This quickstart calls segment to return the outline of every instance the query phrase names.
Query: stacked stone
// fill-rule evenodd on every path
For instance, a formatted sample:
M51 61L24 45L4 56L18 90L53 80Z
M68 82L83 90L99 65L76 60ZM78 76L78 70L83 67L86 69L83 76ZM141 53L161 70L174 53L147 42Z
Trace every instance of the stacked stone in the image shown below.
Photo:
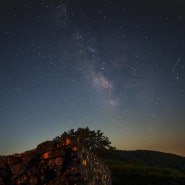
M111 179L111 175L110 171L108 167L104 165L104 163L99 159L93 153L88 150L86 150L83 146L79 146L80 150L80 153L78 154L81 161L80 170L81 173L84 179L86 185L111 185L112 183Z
M76 141L71 142L70 138L60 142L52 141L47 141L38 145L36 149L19 154L10 155L8 156L0 157L0 185L110 185L111 183L110 172L92 153L87 150Z

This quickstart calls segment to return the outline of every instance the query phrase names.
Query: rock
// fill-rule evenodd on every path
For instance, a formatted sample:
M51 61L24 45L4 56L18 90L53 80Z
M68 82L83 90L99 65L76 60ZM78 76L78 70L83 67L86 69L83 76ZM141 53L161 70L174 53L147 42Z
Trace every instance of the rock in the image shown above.
M23 153L0 157L0 185L62 185L70 185L68 184L77 185L111 185L111 177L109 169L92 153L79 143L79 141L74 141L67 139L59 142L53 141L47 141L38 145L37 148Z
M12 165L10 169L11 169L12 174L16 177L18 177L26 172L26 168L25 164L21 162L22 163L19 163Z
M37 176L30 176L30 179L29 184L32 185L37 185L39 181L38 180Z
M3 179L10 178L12 174L11 171L5 168L0 168L0 171L1 177L5 178Z
M25 175L23 175L17 179L16 182L16 183L20 185L27 184L29 183L28 177Z
M23 162L28 166L30 167L36 165L36 164L38 160L38 155L39 157L38 153L37 153L33 151L30 151L23 153L22 158Z
M4 167L8 166L6 158L0 157L0 168L3 167Z
M48 166L50 167L57 166L62 166L63 163L63 159L60 157L58 157L54 159L50 159L48 162Z
M10 166L15 164L21 162L22 159L20 157L10 156L7 158L7 162L9 166L10 164Z
M55 142L50 141L46 141L42 143L37 146L37 151L40 155L41 154L45 152L50 151L54 149L56 144L55 143Z

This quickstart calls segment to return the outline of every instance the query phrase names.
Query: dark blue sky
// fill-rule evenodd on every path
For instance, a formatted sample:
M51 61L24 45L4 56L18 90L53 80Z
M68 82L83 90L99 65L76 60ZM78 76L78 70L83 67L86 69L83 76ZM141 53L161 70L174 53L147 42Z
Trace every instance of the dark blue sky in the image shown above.
M104 1L82 1L70 0L52 1L42 0L34 1L29 0L17 2L2 1L0 5L0 128L0 154L9 154L26 150L33 148L42 141L49 140L72 128L84 127L88 126L91 129L100 129L112 142L118 149L130 150L135 149L145 149L162 151L185 155L185 53L185 2L180 0L159 2L155 1L136 0L116 1L112 0Z

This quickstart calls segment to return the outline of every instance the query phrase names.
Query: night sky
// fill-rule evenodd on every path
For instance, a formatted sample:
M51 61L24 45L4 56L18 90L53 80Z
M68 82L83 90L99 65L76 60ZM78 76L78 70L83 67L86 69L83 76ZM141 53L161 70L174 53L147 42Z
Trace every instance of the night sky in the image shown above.
M134 0L101 0L97 1L67 0L20 0L14 1L2 0L0 4L0 155L17 153L34 148L40 143L46 140L51 140L72 128L85 127L95 130L100 129L110 140L116 148L126 150L147 149L173 153L185 156L185 0L162 1Z

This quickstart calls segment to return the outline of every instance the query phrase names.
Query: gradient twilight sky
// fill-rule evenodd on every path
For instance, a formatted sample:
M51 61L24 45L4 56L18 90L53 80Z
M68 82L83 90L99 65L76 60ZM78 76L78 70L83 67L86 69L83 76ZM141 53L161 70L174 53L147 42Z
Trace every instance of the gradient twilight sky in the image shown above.
M112 141L112 145L124 150L146 149L174 153L185 156L185 0L162 1L134 0L88 0L23 0L12 1L4 0L0 2L0 154L2 155L22 152L34 148L40 143L46 140L51 140L72 128L84 127L88 126L91 129L100 130Z

